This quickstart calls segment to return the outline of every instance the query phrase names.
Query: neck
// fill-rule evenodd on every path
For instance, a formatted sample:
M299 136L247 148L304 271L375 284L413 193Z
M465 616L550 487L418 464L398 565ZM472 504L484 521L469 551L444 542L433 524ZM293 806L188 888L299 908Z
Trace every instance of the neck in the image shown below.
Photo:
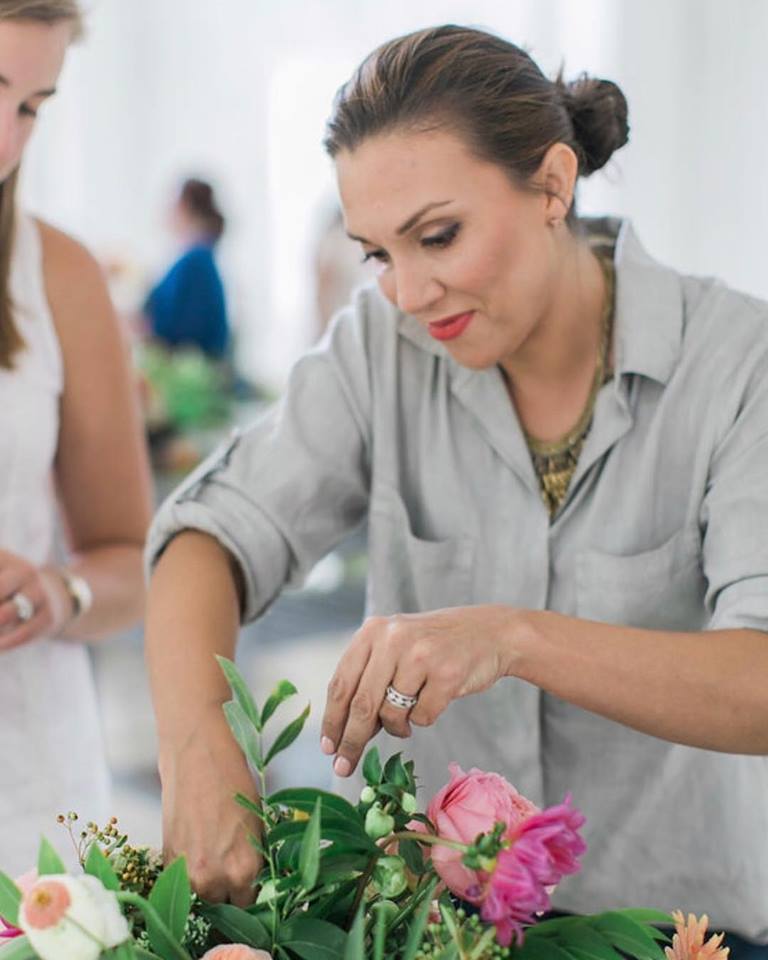
M595 368L595 358L602 334L602 323L606 292L604 275L597 258L586 243L568 235L556 242L560 245L550 284L550 294L530 335L513 356L500 363L511 385L536 383L543 387L567 384L591 376Z

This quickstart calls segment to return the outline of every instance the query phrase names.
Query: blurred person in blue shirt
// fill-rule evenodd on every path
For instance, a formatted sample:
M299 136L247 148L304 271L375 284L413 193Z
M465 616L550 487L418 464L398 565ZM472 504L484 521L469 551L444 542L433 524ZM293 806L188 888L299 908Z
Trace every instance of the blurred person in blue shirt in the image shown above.
M213 189L209 183L198 179L188 179L183 184L171 213L171 228L183 247L183 252L149 294L143 306L150 335L170 349L196 347L212 359L223 359L228 351L230 335L223 284L214 256L214 247L224 231L225 220L217 205Z

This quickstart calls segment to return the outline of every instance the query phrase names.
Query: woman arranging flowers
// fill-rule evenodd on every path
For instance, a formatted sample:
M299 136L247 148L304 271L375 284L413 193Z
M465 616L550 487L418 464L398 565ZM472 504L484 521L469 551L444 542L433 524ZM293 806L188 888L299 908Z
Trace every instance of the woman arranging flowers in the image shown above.
M366 744L379 731L407 737L428 790L434 791L449 760L502 772L539 806L557 804L569 790L587 816L588 868L554 893L554 907L579 914L639 902L709 908L716 923L759 945L768 942L768 807L753 801L768 790L768 644L768 513L764 427L768 419L768 339L765 306L708 281L681 276L648 256L627 221L580 221L573 205L578 180L603 166L628 137L627 104L616 86L606 81L550 82L521 49L481 31L447 25L393 40L372 53L338 94L325 142L336 166L347 231L380 266L379 289L363 290L317 349L298 363L279 407L195 473L166 504L153 527L148 642L160 736L167 851L189 855L194 882L206 895L246 903L260 858L245 842L242 816L223 812L227 794L254 791L247 768L229 744L217 707L227 697L211 655L232 653L239 622L261 614L286 583L296 583L339 538L367 515L370 529L369 618L356 635L331 681L321 743L340 777L354 776Z

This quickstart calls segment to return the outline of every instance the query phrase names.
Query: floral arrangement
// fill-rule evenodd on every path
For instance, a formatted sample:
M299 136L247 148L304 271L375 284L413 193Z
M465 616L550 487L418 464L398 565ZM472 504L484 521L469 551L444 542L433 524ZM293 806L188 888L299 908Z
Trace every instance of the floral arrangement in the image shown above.
M261 784L259 803L238 795L236 801L256 814L262 825L261 836L251 838L265 860L254 904L248 908L202 902L192 891L183 857L164 867L158 852L129 844L114 818L103 829L92 823L78 833L76 814L60 817L75 842L83 874L68 876L57 852L43 839L36 870L15 881L0 871L0 960L371 960L486 960L509 957L518 960L693 960L726 960L721 934L705 941L707 920L631 908L594 915L537 919L549 910L551 890L565 877L576 872L586 847L578 831L585 820L567 796L562 803L541 811L497 774L451 766L449 783L430 801L425 815L417 811L414 765L397 754L383 764L375 747L366 754L363 769L366 784L356 805L331 792L299 787L267 794L265 776L270 761L297 738L309 713L308 707L268 743L264 733L281 704L297 692L284 680L259 709L233 662L219 659L234 695L224 708L233 733ZM657 925L677 926L671 940Z

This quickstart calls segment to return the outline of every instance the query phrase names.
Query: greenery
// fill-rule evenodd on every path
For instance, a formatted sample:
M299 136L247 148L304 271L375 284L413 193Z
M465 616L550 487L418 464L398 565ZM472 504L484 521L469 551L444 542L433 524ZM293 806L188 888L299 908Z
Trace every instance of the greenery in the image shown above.
M628 910L591 916L545 920L526 929L524 944L503 948L496 941L495 930L440 888L426 851L438 840L428 819L416 812L414 765L397 754L382 763L376 748L369 750L362 764L366 785L356 806L334 793L301 786L266 795L266 769L275 756L292 745L307 719L309 706L268 739L278 710L298 692L290 682L282 681L260 708L233 663L222 658L220 662L232 690L232 698L224 707L230 727L259 781L262 799L255 803L240 795L235 800L255 814L262 824L262 836L250 838L265 860L255 903L248 908L202 902L192 892L183 857L163 868L156 852L130 845L114 820L101 830L91 823L75 838L73 814L64 819L77 843L84 870L115 892L130 923L133 939L102 954L115 960L193 960L217 943L241 943L266 950L277 960L475 960L510 957L520 960L663 960L662 943L669 938L653 924L672 924L670 916L656 911ZM0 917L16 925L21 894L12 880L0 872ZM1 960L25 960L36 956L25 937L19 936L0 949ZM63 873L62 862L48 841L42 841L38 866L40 874ZM416 818L425 824L430 834L415 834L407 827Z

